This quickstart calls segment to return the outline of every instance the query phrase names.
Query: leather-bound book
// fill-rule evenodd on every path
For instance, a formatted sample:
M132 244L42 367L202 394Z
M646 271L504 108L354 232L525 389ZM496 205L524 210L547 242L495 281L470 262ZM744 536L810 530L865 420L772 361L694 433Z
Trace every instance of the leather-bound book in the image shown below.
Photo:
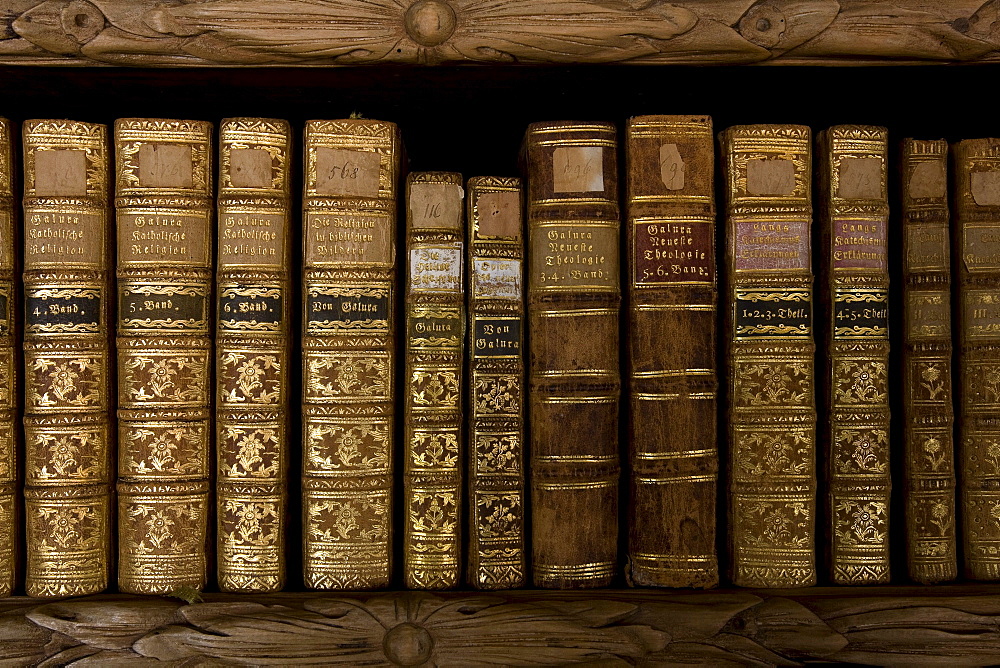
M1000 138L962 140L952 147L955 189L954 206L955 217L953 243L958 318L955 323L959 382L956 420L958 424L958 467L965 577L976 580L1000 580Z
M291 280L290 173L291 128L286 121L257 118L224 119L220 126L217 238L216 315L216 372L217 498L217 576L220 590L236 592L265 592L281 590L285 579L285 539L287 520L287 476L289 439L289 405Z
M715 537L718 466L716 340L717 306L715 245L714 142L711 119L705 116L643 116L629 119L625 134L627 247L629 291L630 455L629 547L627 575L633 585L709 588L719 584Z
M825 533L829 575L835 584L878 584L889 580L889 513L890 491L889 449L889 372L887 226L887 129L875 126L843 125L824 130L817 138L817 181L819 185L822 328L825 355L822 386L821 440L825 466Z
M108 130L105 125L59 120L28 120L23 125L24 171L24 347L26 398L24 419L26 536L27 554L26 591L29 596L53 597L99 593L109 585L111 535L111 458L114 440L110 420L112 363L110 359L111 269L111 235L109 190L110 156Z
M21 362L18 354L16 317L18 301L15 281L18 268L18 253L13 194L13 152L11 124L7 119L0 118L0 597L9 596L14 586L17 568L18 526L20 517L16 486L18 481L16 457L21 429L18 424L19 370Z
M467 582L478 589L508 589L524 586L526 574L525 536L524 419L524 367L522 335L524 329L522 184L519 178L473 177L467 183L468 254L469 374L467 394L469 452L468 477L470 526Z
M901 151L901 193L903 296L903 351L904 505L908 575L915 582L929 584L957 578L957 556L955 492L956 486L953 433L954 415L952 400L951 275L947 186L948 143L943 140L930 141L905 139Z
M398 127L393 123L364 119L308 121L306 125L303 215L302 436L303 570L306 586L317 589L368 589L388 586L392 575L392 526L394 415L397 193L402 147Z
M720 135L726 198L727 325L729 489L729 544L732 582L741 587L797 587L816 583L816 419L813 319L813 278L810 254L812 150L809 127L790 125L749 125L731 127Z
M608 586L617 572L619 461L618 426L620 391L618 334L620 305L618 184L616 127L608 123L580 122L533 123L528 128L523 149L524 168L527 175L528 257L528 294L532 563L534 585L550 589Z
M462 175L448 172L416 172L408 175L406 183L406 325L404 393L404 494L403 579L406 587L417 589L444 589L458 585L461 575L462 474L464 453L462 408L465 320L463 260L464 226Z
M210 417L212 249L213 215L212 124L201 121L153 119L120 119L115 122L118 310L118 588L126 593L165 594L189 588L199 589L206 583L211 427Z

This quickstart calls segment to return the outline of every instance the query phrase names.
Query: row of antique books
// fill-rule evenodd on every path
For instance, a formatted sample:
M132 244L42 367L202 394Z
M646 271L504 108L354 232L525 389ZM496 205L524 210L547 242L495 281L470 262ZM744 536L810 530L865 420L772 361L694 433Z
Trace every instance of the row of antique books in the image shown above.
M397 550L406 587L437 589L465 584L480 588L605 586L622 570L635 586L710 587L718 584L717 516L727 516L729 580L739 586L786 587L814 584L818 574L836 583L881 583L890 577L890 403L901 406L903 514L909 577L928 584L958 577L960 534L966 576L1000 579L1000 140L968 140L953 146L955 223L949 226L947 142L905 140L900 154L901 198L887 193L889 141L884 127L836 126L814 138L804 125L738 125L719 134L724 248L716 255L716 143L709 117L649 116L630 119L624 131L624 211L619 207L618 130L608 123L540 123L529 126L521 153L526 179L418 171L401 180L402 139L394 123L358 119L306 123L301 221L293 221L291 128L284 120L231 118L220 123L216 191L212 124L200 121L121 119L114 124L114 166L107 127L83 122L32 119L22 125L23 220L15 212L13 128L0 121L0 510L0 594L14 587L16 543L23 521L28 595L61 596L102 592L116 562L119 591L156 594L205 586L210 553L223 591L275 591L285 582L289 475L301 475L302 571L307 587L362 590L390 584ZM889 199L899 202L903 308L889 314ZM957 435L952 389L951 231L956 249ZM889 320L902 328L902 378L890 382ZM728 459L726 509L716 509L720 450ZM619 503L627 504L627 554L619 554ZM619 433L628 434L627 473L621 485ZM818 295L814 301L812 236L819 240ZM723 318L718 317L717 263L723 266ZM619 343L627 350L623 397ZM291 243L301 224L301 264ZM717 369L718 329L726 365ZM402 536L393 537L394 515L401 515ZM301 310L301 329L292 331L293 310Z

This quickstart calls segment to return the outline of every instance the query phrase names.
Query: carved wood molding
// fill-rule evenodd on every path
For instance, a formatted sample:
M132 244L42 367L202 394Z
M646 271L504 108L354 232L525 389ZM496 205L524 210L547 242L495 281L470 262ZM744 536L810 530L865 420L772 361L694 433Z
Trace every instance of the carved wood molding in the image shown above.
M994 0L681 0L671 3L655 0L223 0L0 0L0 64L49 65L108 65L148 67L305 65L318 66L388 63L427 64L454 62L709 64L780 63L795 64L952 63L1000 60L1000 2Z
M15 598L0 600L0 665L150 665L161 661L180 665L287 665L291 663L377 665L560 665L574 662L736 665L797 665L816 661L892 665L947 662L953 666L994 664L1000 654L1000 586L973 587L817 589L781 592L721 591L690 593L643 591L455 593L285 594L254 598L206 594L206 601L189 605L172 599L110 595L52 602Z

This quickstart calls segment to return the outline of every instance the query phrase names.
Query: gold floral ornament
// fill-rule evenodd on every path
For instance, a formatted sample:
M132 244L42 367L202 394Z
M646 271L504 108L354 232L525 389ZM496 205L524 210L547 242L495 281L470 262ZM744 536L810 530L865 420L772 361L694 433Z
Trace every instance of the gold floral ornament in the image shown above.
M920 363L920 384L927 392L927 399L931 401L937 401L942 393L946 395L940 398L943 400L947 399L946 393L945 380L939 363Z
M871 544L878 545L884 541L886 533L886 512L887 508L885 503L874 501L866 503L859 503L849 500L843 500L838 503L836 509L843 519L837 525L845 528L837 531L839 538L845 543L851 545Z
M812 439L803 429L794 429L780 432L753 432L741 434L737 442L737 457L740 476L746 479L755 479L765 475L777 475L794 476L805 475L809 472L810 464L808 458L811 452Z
M36 358L30 363L27 397L28 402L39 408L86 408L99 405L101 398L100 388L102 371L102 365L96 360L85 357L68 359L58 359Z
M786 362L770 363L762 362L739 365L736 375L737 399L741 404L751 406L774 405L804 405L810 396L811 374L808 366L801 362Z
M233 530L225 538L225 542L229 544L250 545L265 547L277 544L278 534L274 531L265 531L265 526L273 529L279 518L277 504L270 502L248 502L236 499L227 499L224 505L225 512L233 516L235 520Z
M277 476L279 465L277 460L278 436L277 430L269 428L246 428L227 425L224 434L225 440L236 443L225 449L224 456L231 456L231 461L220 461L220 474L225 477L244 478L272 478ZM265 463L265 454L269 455Z
M388 466L388 450L389 430L387 426L379 424L359 424L352 426L347 426L324 424L315 424L308 427L307 467L311 470L331 471L338 470L385 470Z
M235 374L228 368L224 368L220 373L234 386L223 389L222 402L233 404L262 404L267 405L276 404L280 396L280 363L276 355L250 355L234 352L224 354L221 361L224 367L235 367ZM235 382L231 379L235 376Z
M837 362L835 373L836 377L836 402L840 404L877 404L884 403L886 399L887 374L888 368L884 362L846 360Z
M922 442L922 447L924 454L924 458L931 467L931 471L936 472L944 465L948 458L947 454L944 450L941 440L933 436L929 436ZM1000 455L1000 444L998 444L998 455Z

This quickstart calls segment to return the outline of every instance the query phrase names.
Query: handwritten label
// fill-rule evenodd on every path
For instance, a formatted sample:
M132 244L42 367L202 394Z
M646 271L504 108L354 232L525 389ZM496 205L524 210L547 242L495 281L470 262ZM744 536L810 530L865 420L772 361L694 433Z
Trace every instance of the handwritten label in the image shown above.
M930 224L910 224L905 228L907 256L910 271L933 270L946 270L949 265L949 239L947 225L934 223Z
M857 158L853 157L845 157L840 160L839 167L837 196L846 199L877 199L883 197L882 186L882 160L874 157Z
M677 144L671 143L661 145L659 151L660 176L667 190L675 191L684 189L685 179L685 170L686 166L680 154Z
M603 147L597 146L571 146L569 147L558 147L553 150L553 191L557 193L568 192L604 192L603 165Z
M86 151L75 149L58 149L56 150L36 150L34 154L35 171L34 176L35 195L43 197L56 196L82 197L87 195Z
M749 159L747 163L747 172L746 185L748 194L755 196L783 196L792 195L795 190L795 167L793 161L786 159Z
M311 211L306 213L306 263L312 265L363 266L386 267L392 266L393 230L395 221L386 214L345 213L331 214Z
M833 265L835 269L885 269L887 265L886 236L886 225L884 220L839 220L835 222L832 250Z
M480 236L495 237L505 237L515 239L521 239L521 199L519 193L507 191L481 193L476 200L477 220L477 231Z
M521 299L521 260L501 259L475 259L473 263L473 296L478 298Z
M104 267L104 232L103 217L93 213L79 213L66 210L48 210L35 209L26 211L24 249L25 266L29 267L39 264L83 264L98 267Z
M306 312L308 332L312 335L328 334L334 331L347 333L368 334L388 334L390 314L390 289L386 287L366 287L313 285L308 290Z
M1000 171L988 171L984 172L972 172L970 175L970 188L973 199L976 204L980 206L993 206L1000 205Z
M268 189L272 188L272 155L265 150L261 149L253 149L231 148L229 152L229 179L232 186L236 188L249 188Z
M798 337L809 336L811 331L811 294L803 290L775 291L759 290L737 290L735 304L735 333L738 338L747 337Z
M460 243L452 246L423 246L410 249L410 288L415 291L460 291L462 287L462 253Z
M101 310L101 292L93 288L41 288L26 291L25 312L25 330L31 333L95 333L100 330Z
M209 266L209 212L202 212L198 215L193 215L189 212L167 213L154 212L134 213L120 212L118 216L118 246L119 262L125 264L160 264L196 266Z
M944 161L940 160L918 162L912 169L907 187L907 194L911 199L934 198L943 198L946 194L946 185L947 181Z
M967 223L961 228L963 241L962 257L968 271L973 272L993 271L1000 270L1000 225L995 223L979 224Z
M236 331L280 331L283 313L282 309L283 303L281 290L276 288L261 288L257 286L238 285L223 288L219 297L218 314L220 329Z
M285 227L285 217L281 214L251 213L229 214L221 212L220 219L218 245L219 265L246 265L272 268L282 268Z
M650 285L676 283L699 283L711 285L714 281L713 224L697 222L676 223L668 221L635 221L634 226L633 268L635 285Z
M378 197L380 188L380 180L381 158L379 154L371 151L363 151L325 147L317 147L316 152L316 180L315 189L318 194L337 196Z
M736 236L734 244L736 270L804 270L810 267L809 221L756 222L752 221L737 221L736 226Z
M521 344L521 323L519 317L476 317L473 322L473 358L516 358L520 356Z
M853 291L837 293L834 298L834 338L886 338L888 334L888 294L884 291Z
M539 227L537 231L538 239L532 241L531 256L531 269L534 275L536 285L542 288L562 288L591 287L597 289L612 289L618 284L618 227L559 224Z
M173 144L141 143L138 150L138 175L141 187L168 188L193 188L193 169L191 145Z
M993 339L1000 338L1000 295L991 290L968 290L965 294L965 317L966 337L970 339L982 339L986 338Z
M951 310L949 293L940 291L926 292L910 291L906 306L909 337L914 340L950 337L951 327Z
M461 229L462 215L462 204L464 196L464 189L456 184L444 183L415 182L410 184L409 195L409 208L411 219L411 223L414 228L427 228L456 230Z
M207 295L204 289L196 286L172 285L148 285L123 287L119 285L119 327L123 329L192 331L204 329L207 324Z

